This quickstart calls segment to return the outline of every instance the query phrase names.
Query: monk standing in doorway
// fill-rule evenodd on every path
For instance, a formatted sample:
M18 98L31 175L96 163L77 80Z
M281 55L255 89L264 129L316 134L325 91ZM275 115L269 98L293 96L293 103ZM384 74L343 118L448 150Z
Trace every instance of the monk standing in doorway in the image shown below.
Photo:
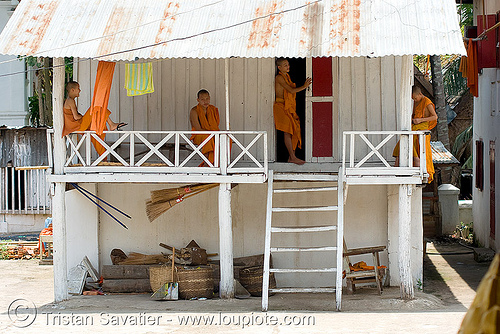
M288 60L279 57L276 61L278 72L275 79L275 101L273 109L276 130L283 131L285 145L289 154L288 162L290 162L301 165L306 162L296 157L295 150L297 147L301 148L301 138L300 121L296 111L296 93L306 89L312 82L312 78L306 78L305 82L302 86L298 87L291 80L289 75L290 67Z

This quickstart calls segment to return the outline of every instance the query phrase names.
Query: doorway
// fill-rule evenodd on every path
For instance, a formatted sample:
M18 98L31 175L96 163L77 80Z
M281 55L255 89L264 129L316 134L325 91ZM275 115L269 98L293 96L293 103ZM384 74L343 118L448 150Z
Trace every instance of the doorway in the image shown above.
M306 90L296 93L296 112L300 120L302 143L302 148L296 150L296 156L300 159L305 160L305 149L306 145L305 126L305 102ZM290 65L290 78L297 86L301 86L305 82L306 76L306 58L287 58ZM284 136L282 131L276 131L276 162L287 162L289 156L284 143Z

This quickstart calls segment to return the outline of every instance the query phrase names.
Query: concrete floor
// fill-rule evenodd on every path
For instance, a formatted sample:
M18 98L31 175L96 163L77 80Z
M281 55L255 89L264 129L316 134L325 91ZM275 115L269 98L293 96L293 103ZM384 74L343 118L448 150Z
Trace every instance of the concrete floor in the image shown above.
M453 243L428 243L426 256L424 260L424 292L418 291L414 300L405 302L399 299L399 288L385 288L383 295L379 296L375 288L363 287L353 295L343 295L342 312L335 312L335 297L330 294L278 294L270 298L270 312L260 313L260 298L236 300L176 301L151 301L147 294L118 294L103 296L77 296L60 303L53 303L53 279L52 266L39 266L37 260L23 261L0 261L0 269L3 275L0 285L0 333L38 333L42 332L61 333L108 333L112 331L119 333L236 333L240 332L257 333L456 333L467 309L475 295L475 291L489 264L477 264L468 249ZM11 321L17 317L17 322Z

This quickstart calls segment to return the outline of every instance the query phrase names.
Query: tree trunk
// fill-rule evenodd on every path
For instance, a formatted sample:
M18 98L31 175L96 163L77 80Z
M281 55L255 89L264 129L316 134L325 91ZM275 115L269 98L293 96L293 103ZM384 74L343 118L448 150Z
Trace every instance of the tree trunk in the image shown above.
M44 111L43 107L42 88L42 82L41 84L42 79L41 77L42 75L40 70L35 71L35 91L38 98L38 114L39 112L38 119L38 124L32 124L35 125L45 125L44 119L45 119Z
M45 98L44 101L44 112L45 118L43 124L46 125L52 125L52 84L50 72L50 58L45 57L43 63L44 70L43 71L44 81L43 79L44 85Z
M449 141L447 117L444 87L441 63L441 59L439 55L432 55L430 58L432 77L432 82L436 112L438 117L437 126L437 139L442 142L445 147L449 151L451 151ZM451 173L450 168L441 169L441 178L443 183L449 183L451 178Z
M437 116L438 116L437 129L437 137L439 141L441 141L448 151L450 149L449 138L448 133L447 114L445 104L445 97L441 61L440 56L436 55L432 55L430 59L432 75L432 83Z

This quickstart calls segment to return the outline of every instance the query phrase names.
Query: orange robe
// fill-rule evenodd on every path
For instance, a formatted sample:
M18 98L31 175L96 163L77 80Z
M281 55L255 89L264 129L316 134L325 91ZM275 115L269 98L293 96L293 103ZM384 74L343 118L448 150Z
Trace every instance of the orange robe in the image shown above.
M220 121L218 108L210 104L207 108L206 115L202 106L198 104L196 108L198 119L202 129L206 131L219 131L219 125ZM209 160L213 165L214 161L214 157L215 141L213 137L211 140L204 145L201 152L207 156ZM197 135L193 134L190 139L192 140L194 144L199 145L210 135L205 134L201 134ZM193 127L191 131L196 131Z
M425 136L426 158L426 162L427 172L429 175L428 183L432 182L435 171L432 159L432 151L430 143L430 134ZM414 112L411 119L418 118L422 118L426 117L425 112L426 107L431 104L434 106L430 99L424 96L418 104L414 108ZM417 124L412 124L412 131L430 130L434 128L437 124L437 120L433 121L428 121ZM419 157L420 148L419 145L419 137L415 135L413 138L413 157ZM395 157L399 156L399 141L393 151L393 156Z
M63 137L73 132L78 131L85 131L89 130L91 124L92 118L89 108L80 120L75 120L71 109L67 108L63 108L64 120L64 125L62 135ZM100 144L93 138L91 140L98 154L100 155L105 152L104 147ZM106 119L108 118L111 112L108 110L105 111ZM103 141L105 137L105 134L100 134L102 135L98 135Z
M114 72L115 64L114 62L99 61L97 71L95 84L92 103L90 108L92 117L92 120L90 130L95 131L98 135L102 135L104 130L106 130L106 122L109 115L106 113L109 100L110 91Z
M284 98L276 98L273 108L274 120L276 129L288 133L292 135L292 146L294 150L298 147L301 148L301 139L300 120L296 112L296 94L284 90ZM279 74L283 76L287 84L292 87L296 87L295 83L292 82L288 73L284 73L280 72Z

